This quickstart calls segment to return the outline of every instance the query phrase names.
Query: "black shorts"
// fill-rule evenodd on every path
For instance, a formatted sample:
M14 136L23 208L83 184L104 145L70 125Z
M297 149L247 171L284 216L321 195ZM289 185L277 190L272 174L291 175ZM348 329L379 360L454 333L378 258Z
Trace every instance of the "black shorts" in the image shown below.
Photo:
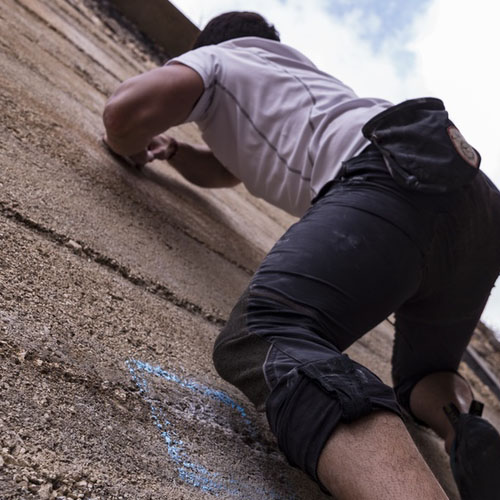
M342 174L325 189L306 214L284 234L265 259L235 309L215 345L214 362L220 374L243 391L257 407L266 410L271 427L289 460L316 478L316 467L321 449L338 422L352 420L377 409L399 412L398 402L408 410L411 390L421 378L433 372L456 371L500 270L500 193L481 171L468 183L444 194L412 191L395 182L378 150L371 145L360 155L344 164ZM373 374L341 353L392 313L396 319L395 343L392 359L395 394Z

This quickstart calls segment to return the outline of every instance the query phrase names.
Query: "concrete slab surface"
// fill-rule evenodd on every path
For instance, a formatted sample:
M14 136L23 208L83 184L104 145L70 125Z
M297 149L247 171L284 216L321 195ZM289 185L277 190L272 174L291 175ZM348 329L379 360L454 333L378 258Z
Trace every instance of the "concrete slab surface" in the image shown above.
M101 145L101 112L106 99L123 79L156 66L162 58L138 38L96 0L3 0L0 5L0 242L0 499L193 499L218 498L319 500L326 497L304 474L289 467L277 448L263 416L256 413L242 395L218 377L211 363L211 346L229 311L264 255L294 219L250 195L244 188L203 190L190 185L165 164L156 163L142 172L125 167ZM387 321L349 349L350 354L390 382L391 325ZM457 498L441 444L431 432L408 423L411 433L452 500ZM478 396L487 402L490 417L500 427L500 405L487 387L464 365L461 370L472 380ZM478 337L475 347L493 368L499 352ZM181 140L200 141L197 128L187 124L172 131Z

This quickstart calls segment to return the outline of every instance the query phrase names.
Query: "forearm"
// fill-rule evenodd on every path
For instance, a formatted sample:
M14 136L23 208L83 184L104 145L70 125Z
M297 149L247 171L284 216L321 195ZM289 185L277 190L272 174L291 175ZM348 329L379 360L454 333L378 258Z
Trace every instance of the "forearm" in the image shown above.
M173 167L185 178L190 182L199 186L207 188L212 188L231 187L240 183L240 180L230 173L217 159L207 146L197 146L181 142L178 142L178 148L173 157L169 160L169 164Z
M103 118L106 134L105 141L114 152L142 165L156 159L166 159L189 181L199 186L212 188L233 186L239 182L215 157L208 148L181 143L172 158L170 152L173 140L167 136L161 137L161 133L176 125L183 123L204 91L203 79L193 70L183 65L174 64L169 66L156 69L128 80L118 88L108 101L104 109Z

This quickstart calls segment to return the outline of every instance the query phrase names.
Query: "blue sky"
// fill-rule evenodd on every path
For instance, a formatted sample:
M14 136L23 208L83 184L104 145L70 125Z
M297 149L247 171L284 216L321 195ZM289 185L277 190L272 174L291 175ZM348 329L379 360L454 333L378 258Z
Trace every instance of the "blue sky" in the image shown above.
M382 2L375 0L339 0L326 3L326 10L336 17L342 19L348 19L357 11L361 13L365 21L371 19L375 22L361 22L360 25L367 31L360 30L361 35L371 40L375 47L380 46L385 40L399 36L401 34L405 37L408 33L408 28L412 26L415 16L424 13L428 7L431 0L387 0ZM286 1L281 2L286 6Z
M387 0L383 1L377 0L338 0L327 2L325 10L333 17L356 27L356 33L360 39L364 39L369 42L375 54L383 51L387 44L392 45L393 51L394 64L401 74L405 74L415 62L415 53L404 46L404 43L411 39L415 17L425 13L430 4L431 0ZM286 0L282 3L286 5Z
M424 96L436 96L444 101L451 118L469 142L479 150L482 156L482 168L500 187L500 113L498 55L500 47L500 4L490 0L369 0L172 0L175 5L200 27L217 14L231 10L252 10L260 13L277 27L283 42L293 46L313 60L317 66L342 80L362 96L382 97L396 103L409 98ZM483 318L500 332L500 282L498 282Z

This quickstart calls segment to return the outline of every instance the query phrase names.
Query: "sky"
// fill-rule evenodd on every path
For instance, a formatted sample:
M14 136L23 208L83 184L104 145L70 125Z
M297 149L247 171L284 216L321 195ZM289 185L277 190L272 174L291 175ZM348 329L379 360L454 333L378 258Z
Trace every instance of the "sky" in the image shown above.
M301 51L321 69L335 76L351 87L360 96L383 98L395 103L415 97L434 96L443 100L452 120L468 141L482 154L482 170L500 187L500 100L496 93L500 90L500 73L498 66L500 47L500 4L492 0L205 0L172 0L174 4L201 29L215 15L232 10L251 10L261 14L279 30L282 42ZM500 333L500 281L498 281L482 318L488 324Z

